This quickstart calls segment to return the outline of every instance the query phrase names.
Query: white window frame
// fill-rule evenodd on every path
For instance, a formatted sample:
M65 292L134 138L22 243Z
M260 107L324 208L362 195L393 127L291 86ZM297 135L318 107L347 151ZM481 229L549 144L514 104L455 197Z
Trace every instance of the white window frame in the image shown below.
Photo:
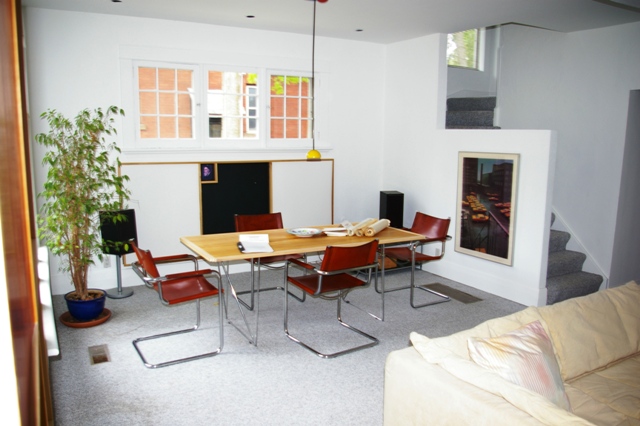
M271 120L270 112L266 117L267 133L266 138L268 146L272 148L288 149L303 148L310 149L312 142L312 138L270 138L271 130L270 126ZM271 77L275 75L282 75L311 78L311 72L300 72L288 70L269 70L266 78L268 83L267 92L268 99L266 101L268 110L271 108L270 102L271 98L270 93L270 87ZM318 148L319 138L317 114L320 103L320 100L317 96L320 86L320 77L319 73L315 73L315 78L314 89L316 93L316 99L311 98L311 107L313 110L315 102L315 110L312 114L312 118L315 122L312 127L316 134L316 148Z
M270 75L275 74L295 75L310 77L308 58L301 58L248 55L238 55L230 52L202 51L156 47L129 46L123 45L120 52L122 107L127 115L121 133L123 143L121 147L123 153L140 154L146 153L163 154L187 153L196 154L208 152L241 152L272 153L289 151L306 152L311 148L311 138L291 139L270 139L269 92ZM195 138L191 140L177 139L140 139L139 134L138 100L137 85L137 66L159 67L163 66L194 70L194 100L196 111ZM206 105L207 79L207 70L213 70L257 73L259 89L258 120L258 139L239 139L229 140L208 138L208 113ZM315 145L317 149L327 150L332 148L328 142L321 139L321 134L327 132L327 122L321 120L327 110L322 93L328 90L329 64L321 61L316 64L314 114ZM283 65L274 67L275 63Z
M197 89L200 78L200 68L193 64L188 64L152 61L133 61L133 87L131 93L133 104L133 109L130 114L134 119L134 144L138 149L143 148L156 148L161 149L172 148L185 149L198 147L199 132L198 119L201 101L199 97L201 92ZM138 84L138 69L142 67L191 70L193 74L194 89L192 93L192 102L194 114L193 133L193 137L188 139L186 138L141 138L140 117L140 102Z

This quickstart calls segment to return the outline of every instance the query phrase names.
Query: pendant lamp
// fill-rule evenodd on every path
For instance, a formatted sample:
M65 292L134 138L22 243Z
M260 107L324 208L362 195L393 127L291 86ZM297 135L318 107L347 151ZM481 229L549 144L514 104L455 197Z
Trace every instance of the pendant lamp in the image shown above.
M315 49L316 27L316 6L318 2L323 3L329 0L313 0L313 24L312 47L312 61L311 84L312 103L311 106L311 125L312 149L307 154L307 161L321 161L321 155L319 151L315 149L315 97L316 99L315 90Z

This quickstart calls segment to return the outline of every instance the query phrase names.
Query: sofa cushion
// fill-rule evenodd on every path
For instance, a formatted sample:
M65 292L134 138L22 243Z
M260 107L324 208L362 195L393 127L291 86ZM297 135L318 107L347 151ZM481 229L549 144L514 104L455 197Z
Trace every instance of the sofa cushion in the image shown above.
M565 382L606 366L618 360L640 352L640 286L633 281L622 286L595 293L587 296L571 299L549 306L542 307L537 310L543 319L555 350L563 379Z
M507 316L493 319L484 322L471 329L461 331L448 336L430 339L424 349L428 349L429 356L433 359L440 355L447 356L453 353L458 356L468 360L470 359L467 342L469 337L489 338L498 336L516 329L531 322L541 319L536 307L530 307L523 310ZM425 352L421 353L425 356Z
M593 423L579 417L570 412L559 407L548 399L537 393L526 388L512 383L492 372L479 366L469 359L461 357L447 350L430 343L438 339L431 339L418 333L414 332L409 335L414 348L429 362L438 365L453 376L486 391L503 398L515 407L531 416L543 424L550 425L593 425ZM429 387L429 382L424 384Z
M472 360L482 367L494 372L511 382L536 392L545 397L560 407L570 411L570 405L563 384L551 341L538 320L515 330L493 338L483 338L469 337L468 342L469 352Z
M608 367L580 377L565 386L575 414L596 424L609 426L640 425L640 353Z

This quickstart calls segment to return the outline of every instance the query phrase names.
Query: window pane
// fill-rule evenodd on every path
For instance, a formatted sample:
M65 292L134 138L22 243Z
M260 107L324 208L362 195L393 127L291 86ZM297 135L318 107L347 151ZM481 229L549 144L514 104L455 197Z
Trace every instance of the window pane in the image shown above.
M270 130L270 137L273 138L279 139L284 137L284 120L280 119L273 119L269 122L271 123Z
M157 97L156 92L141 92L139 97L140 99L140 114L157 114Z
M142 116L140 119L140 128L141 138L158 138L157 125L157 118L154 116Z
M242 131L242 122L240 118L231 117L227 117L222 119L222 138L238 138Z
M189 117L178 117L178 138L193 138L192 125L192 119Z
M192 85L192 70L177 70L178 78L178 85L177 90L181 92L186 92L193 88Z
M190 95L184 94L178 94L178 114L181 115L192 115L192 99Z
M310 137L310 123L307 119L311 117L311 89L310 85L311 81L310 77L279 75L275 75L270 78L271 83L270 94L270 116L273 118L286 118L286 122L284 126L276 125L272 119L271 138L305 138Z
M160 114L169 114L173 115L176 114L176 106L175 93L160 93L159 96L160 101L159 106Z
M160 90L176 90L176 82L175 77L176 69L158 69L158 82Z
M194 124L195 116L193 95L194 91L194 71L190 69L168 68L138 67L138 96L140 120L140 138L144 139L163 138L194 138ZM180 122L178 125L178 115L180 115Z
M301 117L306 118L311 118L311 111L310 109L311 103L309 99L301 99Z
M311 78L303 78L301 84L301 95L305 97L309 97L311 92Z
M299 117L300 115L299 99L297 98L286 98L286 117Z
M299 128L299 120L286 120L286 138L298 138L300 137Z
M284 95L284 76L273 75L272 77L271 75L270 89L270 93L273 95Z
M223 114L228 115L236 117L241 115L243 110L242 102L243 100L241 96L233 95L224 95Z
M271 100L271 105L270 112L272 117L283 117L284 115L284 99L282 98L278 98L272 97Z
M213 70L208 72L207 110L209 115L209 138L257 138L257 122L258 88L258 75L254 73L249 73ZM254 117L250 124L248 120L250 116Z
M140 90L149 90L156 89L156 68L146 68L142 67L138 69L138 85Z
M176 138L176 117L159 117L160 131L160 138Z
M300 78L294 77L288 77L287 79L285 92L286 96L299 96L300 94Z
M209 117L209 137L212 138L219 138L221 137L222 125L221 117Z
M302 120L301 123L301 133L300 137L305 138L311 138L311 120Z
M448 65L476 69L478 68L477 58L478 40L478 29L472 29L452 34L448 34L447 45L447 59Z

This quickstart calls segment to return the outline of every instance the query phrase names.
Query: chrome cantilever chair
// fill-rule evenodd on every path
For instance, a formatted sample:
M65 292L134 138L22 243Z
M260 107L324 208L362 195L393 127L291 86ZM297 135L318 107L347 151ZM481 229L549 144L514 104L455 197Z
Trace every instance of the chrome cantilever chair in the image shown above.
M249 291L245 291L237 292L237 295L246 294L250 294L250 301L248 304L238 297L238 300L249 310L254 310L255 288L256 283L255 272L257 266L257 279L259 291L261 292L273 290L285 290L279 286L260 289L260 273L261 267L272 270L283 269L289 259L306 259L305 255L301 254L286 255L265 257L246 260L251 263L251 287ZM246 215L235 214L235 224L236 232L245 232L258 231L272 229L283 229L283 224L282 217L280 212L274 213ZM293 297L302 302L305 300L306 296L304 292L301 297L288 293Z
M418 308L450 301L450 297L422 286L416 286L414 281L416 264L419 264L422 268L422 264L440 259L444 256L446 243L451 237L447 235L451 219L450 218L444 219L428 215L420 212L416 212L413 224L409 231L423 235L425 239L411 245L399 247L393 247L385 248L384 255L393 260L399 265L411 265L411 274L410 285L391 289L386 289L385 292L389 292L406 289L410 289L410 303L413 308ZM430 302L416 305L414 299L415 288L437 295L440 299ZM425 244L441 243L440 253L432 255L422 253ZM381 292L376 288L379 293Z
M378 239L362 245L353 247L327 246L321 265L318 268L296 259L290 259L285 270L285 291L287 291L290 283L312 296L330 300L337 300L337 319L342 326L367 338L371 342L330 354L322 353L291 335L288 329L288 299L285 292L284 312L284 331L288 338L322 358L332 358L376 345L379 343L378 339L344 322L341 317L341 311L342 301L350 291L369 284L373 275L377 282L377 257ZM306 275L298 276L289 276L289 267L292 263L304 269ZM351 273L356 272L363 272L368 270L366 282Z
M217 270L205 269L198 270L197 258L193 255L185 254L153 258L150 251L141 249L133 242L131 242L138 260L132 264L133 269L147 287L155 289L158 293L161 303L167 306L195 300L197 317L195 325L191 328L138 338L133 341L134 346L146 367L151 368L158 368L217 355L222 351L224 341L223 334L223 297L220 297L221 277ZM139 346L139 342L155 339L196 331L200 325L200 299L218 295L219 337L219 346L215 351L154 364L147 361ZM161 276L156 265L180 262L190 261L194 263L194 270L186 272L172 274ZM211 283L211 279L217 280L217 286Z

